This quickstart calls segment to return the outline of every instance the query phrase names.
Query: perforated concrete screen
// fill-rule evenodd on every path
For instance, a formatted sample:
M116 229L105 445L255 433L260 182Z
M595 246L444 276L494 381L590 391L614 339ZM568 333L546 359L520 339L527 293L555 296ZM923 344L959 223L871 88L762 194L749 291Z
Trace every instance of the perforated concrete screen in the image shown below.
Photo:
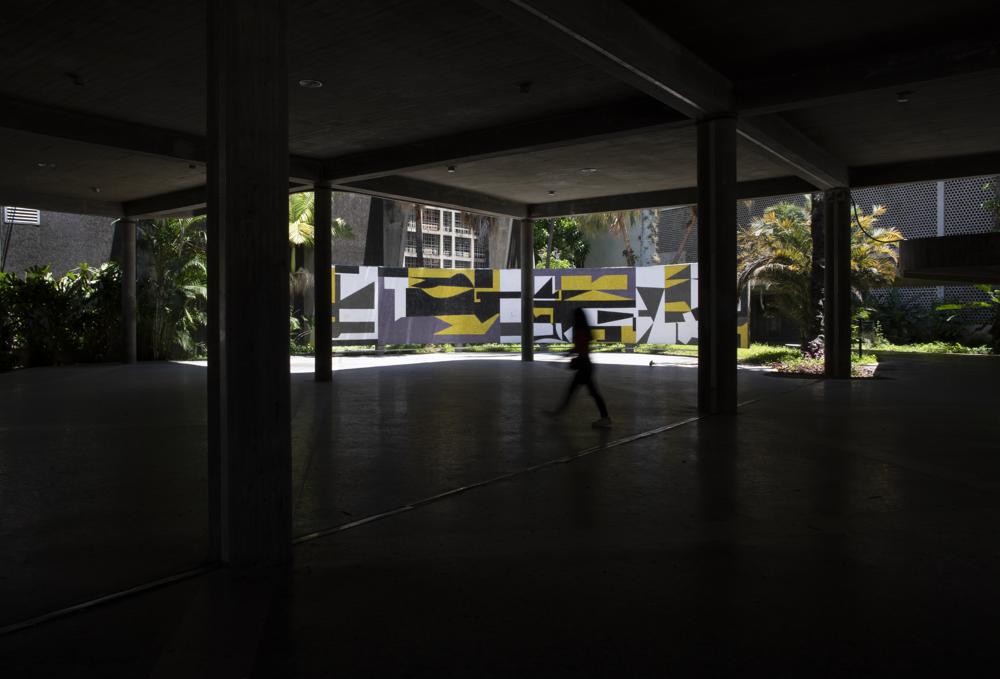
M988 232L998 228L995 215L983 206L993 193L986 185L996 177L980 176L948 180L863 187L852 190L852 198L859 209L867 214L877 205L886 206L886 213L878 220L881 225L898 229L907 239ZM669 262L681 252L691 261L697 261L697 220L690 207L662 209L659 230L659 252L662 262ZM895 293L902 303L928 309L944 301L951 302L981 301L987 299L986 293L970 285L952 285L940 287L895 287ZM802 194L790 194L738 201L737 218L739 226L745 226L765 212L767 208L781 202L790 202L803 206L807 198ZM966 310L959 312L962 322L971 324L985 323L989 316L989 310ZM886 299L890 294L885 290L876 290L872 292L879 299Z

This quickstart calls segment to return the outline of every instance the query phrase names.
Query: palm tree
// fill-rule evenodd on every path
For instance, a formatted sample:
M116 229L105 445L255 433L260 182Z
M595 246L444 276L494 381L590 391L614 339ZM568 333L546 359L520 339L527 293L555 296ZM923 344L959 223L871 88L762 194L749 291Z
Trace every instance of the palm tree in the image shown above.
M738 290L741 295L749 284L759 285L773 294L775 307L798 326L803 347L813 337L809 336L815 313L811 297L812 263L811 201L807 195L804 207L786 201L767 208L763 215L738 231ZM887 285L893 280L898 256L897 243L903 239L898 229L878 225L877 221L885 212L884 206L874 206L869 214L852 208L851 251L851 282L853 295L859 302L872 287Z
M631 242L630 231L641 224L643 210L630 210L623 211L600 213L593 213L576 217L577 222L582 231L589 235L596 235L607 233L622 239L624 248L622 253L628 266L636 266L636 255ZM654 210L654 220L652 226L655 227L659 220L659 212Z

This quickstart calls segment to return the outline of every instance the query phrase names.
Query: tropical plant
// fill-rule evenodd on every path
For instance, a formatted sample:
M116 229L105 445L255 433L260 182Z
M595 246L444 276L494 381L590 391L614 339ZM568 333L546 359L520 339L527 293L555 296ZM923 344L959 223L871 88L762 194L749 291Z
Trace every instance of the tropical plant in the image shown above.
M564 217L551 220L535 220L533 227L533 245L538 268L564 268L583 267L590 248L575 218ZM550 224L551 222L551 265L547 264L549 258Z
M628 266L635 266L637 261L630 234L632 230L642 225L643 210L629 210L613 212L587 214L575 218L581 230L587 235L596 235L606 233L621 239L624 246L622 253ZM659 212L654 210L652 228L655 232L655 227L659 220Z
M811 297L812 257L811 202L808 196L804 206L783 202L766 209L763 215L738 231L738 287L740 295L750 283L761 287L772 296L775 307L798 326L803 347L813 338L808 336L814 313ZM851 284L854 297L858 304L872 287L890 284L893 279L898 253L896 245L903 238L897 229L879 226L876 221L885 213L885 207L875 206L869 214L852 208L851 250Z
M988 331L991 339L990 343L993 353L1000 353L1000 286L984 284L974 286L985 293L986 299L963 302L947 303L936 306L937 311L952 312L957 312L970 309L985 309L991 311L991 318L986 323L981 325L979 329Z
M202 353L204 349L199 337L207 319L207 288L206 248L207 240L204 217L189 219L171 218L154 220L140 224L137 244L148 256L147 274L137 283L139 310L137 316L140 354L154 360L188 357Z
M33 267L27 270L23 279L11 273L0 274L0 370L10 369L17 363L29 367L84 360L107 360L116 357L120 349L120 271L117 265L109 263L96 268L83 264L59 279L54 278L48 266Z

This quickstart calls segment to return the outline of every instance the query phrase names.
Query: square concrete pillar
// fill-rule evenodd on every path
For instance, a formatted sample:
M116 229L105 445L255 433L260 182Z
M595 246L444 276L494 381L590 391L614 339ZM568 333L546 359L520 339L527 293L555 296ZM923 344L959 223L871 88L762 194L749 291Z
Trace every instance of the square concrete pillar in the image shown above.
M315 381L328 383L331 379L332 363L332 330L331 313L332 303L331 268L332 246L332 192L330 188L317 186L314 190L314 328Z
M710 414L735 412L737 401L737 369L736 365L737 329L736 196L736 122L734 118L721 118L698 123L698 330L698 402L700 411Z
M137 266L136 252L137 232L137 225L134 219L125 217L121 220L123 240L121 281L122 303L123 359L125 363L135 363L137 359L137 298L136 294Z
M288 344L289 336L287 239L288 181L288 147L286 33L287 4L282 0L208 0L208 192L210 316L209 359L209 472L213 550L219 560L234 566L262 566L284 562L291 554L291 463Z
M850 190L846 188L837 188L824 191L824 242L825 272L824 276L825 375L832 378L849 378L851 373L851 211L851 199Z
M533 243L533 222L529 219L522 219L520 223L520 254L521 286L521 355L522 361L533 361L534 352L533 341L533 322L534 317L533 294L533 266L534 262Z

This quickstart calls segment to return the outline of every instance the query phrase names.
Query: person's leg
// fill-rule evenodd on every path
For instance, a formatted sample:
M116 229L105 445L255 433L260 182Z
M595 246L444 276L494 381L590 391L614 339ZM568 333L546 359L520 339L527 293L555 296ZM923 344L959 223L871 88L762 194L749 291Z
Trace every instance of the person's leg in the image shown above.
M607 419L609 416L605 401L599 392L599 391L593 378L593 371L587 371L586 380L586 385L599 410L600 416L603 419Z
M576 371L572 380L569 385L564 398L560 405L555 410L551 411L554 414L558 414L567 408L572 398L575 389L582 384L581 376L583 371Z

